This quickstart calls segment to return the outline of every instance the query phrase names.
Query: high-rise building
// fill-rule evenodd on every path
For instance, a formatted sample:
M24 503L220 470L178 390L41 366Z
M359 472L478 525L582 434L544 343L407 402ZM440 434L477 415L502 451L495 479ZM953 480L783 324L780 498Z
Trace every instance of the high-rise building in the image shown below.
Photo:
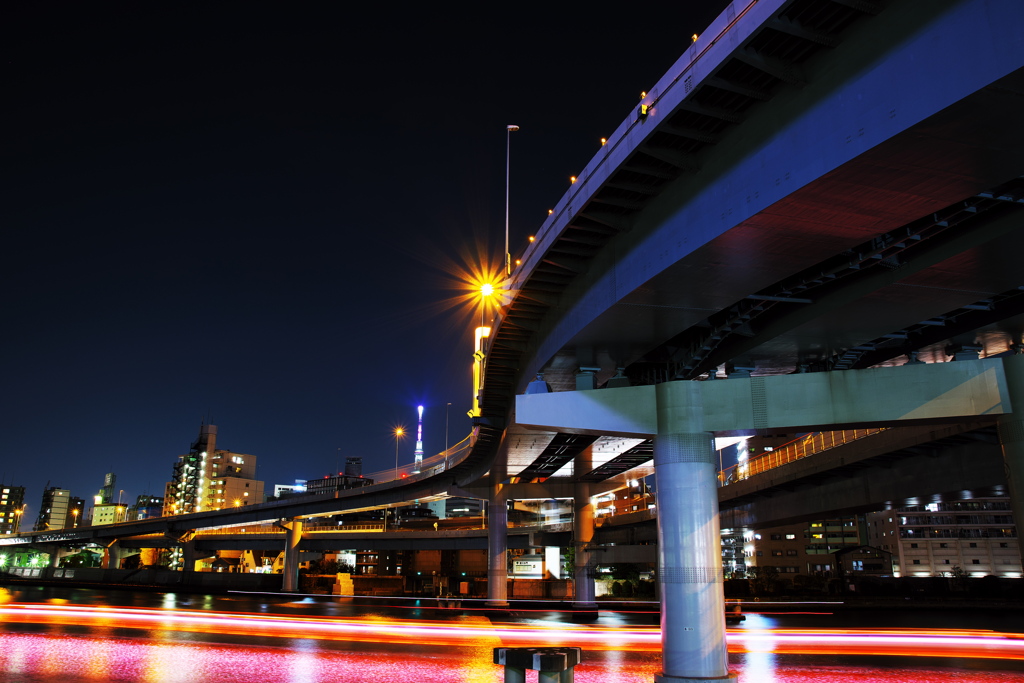
M23 486L13 486L5 485L0 488L0 534L12 534L18 531L23 513L25 508L24 497L25 490Z
M104 484L94 498L94 504L98 505L114 503L114 490L116 483L116 473L107 473L104 477Z
M51 531L65 528L71 510L70 490L51 487L43 492L39 514L32 530L37 531Z
M216 448L217 427L213 425L202 425L199 436L187 454L180 456L174 467L172 480L165 487L163 515L182 514L264 503L263 482L256 480L256 456Z
M1008 496L998 495L954 501L933 502L873 513L867 516L870 545L892 552L899 576L952 576L961 571L963 575L976 577L992 575L1008 578L1021 578L1022 569L1018 547L1019 543Z

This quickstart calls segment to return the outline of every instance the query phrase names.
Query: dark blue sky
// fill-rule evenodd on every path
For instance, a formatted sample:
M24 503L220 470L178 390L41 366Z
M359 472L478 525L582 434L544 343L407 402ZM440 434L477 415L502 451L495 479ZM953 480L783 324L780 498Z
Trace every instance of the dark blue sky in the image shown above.
M366 472L394 466L393 425L415 423L415 405L426 405L426 454L443 450L447 401L452 443L469 433L472 310L447 306L460 284L455 272L479 260L500 263L504 231L505 125L522 126L512 137L511 236L520 248L606 137L726 3L697 0L653 5L551 3L459 10L427 3L408 11L388 3L287 5L283 4L22 3L6 8L2 37L4 120L2 143L2 429L0 475L6 483L25 485L32 520L47 481L88 499L112 470L127 499L146 492L161 495L177 455L186 451L206 416L219 426L219 446L259 456L259 477L271 485L325 475L343 457L362 456ZM413 440L402 443L402 461L412 460Z

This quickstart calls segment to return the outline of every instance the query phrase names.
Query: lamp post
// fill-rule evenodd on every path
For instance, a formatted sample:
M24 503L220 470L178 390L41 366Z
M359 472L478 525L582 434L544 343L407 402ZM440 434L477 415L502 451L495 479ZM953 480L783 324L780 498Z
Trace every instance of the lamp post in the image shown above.
M506 194L505 217L505 257L506 275L511 275L511 261L509 245L509 198L510 142L510 132L519 131L519 125L507 125L506 146Z
M485 283L480 286L480 310L481 318L480 327L485 327L485 312L488 298L494 295L495 290L493 284L489 283Z
M73 517L73 528L77 528L77 520L80 513L80 511L76 508L75 508L71 510Z
M450 408L452 404L449 401L446 405L445 439L445 471L447 468L448 459L449 439L449 414Z
M403 427L399 426L394 429L395 443L395 473L394 478L398 480L398 468L399 446L400 439L404 436L405 432Z

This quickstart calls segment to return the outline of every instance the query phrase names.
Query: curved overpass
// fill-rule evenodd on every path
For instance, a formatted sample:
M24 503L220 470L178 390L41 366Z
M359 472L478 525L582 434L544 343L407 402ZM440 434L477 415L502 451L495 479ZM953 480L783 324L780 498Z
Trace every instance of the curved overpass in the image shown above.
M493 324L480 396L481 431L491 435L493 493L498 500L504 481L543 480L572 466L577 516L586 528L587 481L622 474L654 458L658 476L658 548L665 680L728 678L722 604L713 434L955 420L983 414L998 420L1019 529L1024 524L1024 423L1012 403L1024 401L1024 370L1019 362L978 360L1023 349L1024 280L1016 263L1024 245L1024 107L1024 8L1007 0L858 2L847 0L734 2L657 84L578 175L506 284L509 300ZM622 440L620 453L600 464L585 455L608 436ZM576 531L577 579L585 577L591 537ZM491 577L498 576L502 557L492 551ZM723 376L746 381L705 382Z
M926 13L912 0L737 0L693 43L587 164L542 227L506 286L509 299L492 326L472 448L442 470L344 495L333 505L353 510L427 497L479 482L491 466L513 412L513 400L540 371L555 391L577 388L578 376L600 387L622 370L618 383L637 385L735 372L762 375L900 363L913 351L933 360L951 343L983 344L990 353L1020 342L1022 299L1016 260L1024 235L1017 227L1024 209L1024 133L1017 122L1024 117L1024 18L1014 0L946 0L930 3ZM547 478L589 444L568 434L538 433L507 443L511 462L498 477ZM575 475L596 482L651 460L651 448L642 439L600 442L621 461ZM228 524L328 511L325 501L306 505L284 504L204 514Z
M1024 134L1017 123L1024 114L1024 22L1013 0L936 0L925 13L912 0L736 0L688 49L609 138L556 206L506 286L509 299L492 326L472 448L445 468L322 501L288 502L139 523L137 533L181 530L381 506L452 492L480 483L490 469L496 480L549 478L586 448L603 451L599 465L574 473L577 481L599 482L650 462L653 450L649 440L519 430L513 418L513 400L539 372L555 391L589 386L643 384L732 373L762 375L900 363L912 352L934 361L951 345L984 346L983 355L1020 343L1022 299L1015 255L1020 252ZM113 528L89 534L124 534Z
M602 385L622 371L610 385L647 384L733 373L763 375L901 364L912 353L924 360L945 360L948 346L980 347L983 356L1005 351L1021 341L1022 283L1016 263L1024 238L1019 228L1024 210L1024 136L1016 123L1024 114L1024 23L1017 3L979 1L920 3L775 0L739 1L729 7L654 87L583 170L543 225L506 287L510 299L493 324L481 397L483 448L497 450L496 434L514 422L512 401L539 372L554 391ZM527 456L505 472L512 477L535 462Z
M1022 348L1024 284L1017 261L1024 245L1024 52L1024 9L1014 0L736 0L686 51L600 149L556 206L506 285L508 300L491 327L472 449L451 469L351 494L351 498L221 513L224 525L272 512L288 517L393 503L489 481L495 488L513 478L544 481L572 462L578 512L586 509L587 484L623 474L652 460L659 424L611 431L560 428L554 420L523 423L548 429L530 432L517 426L514 402L539 372L554 391L627 386L649 404L686 392L744 402L745 429L771 426L772 395L784 409L787 388L775 381L795 372L824 397L837 386L854 386L856 373L821 372L883 366L993 355ZM681 555L662 565L666 677L721 678L724 632L702 622L695 651L678 615L714 614L714 566L686 566ZM1024 435L1006 397L1024 389L1014 369L980 395ZM707 464L692 434L675 433L671 465ZM676 382L724 376L763 378L757 383ZM492 566L504 572L504 551L491 536ZM659 498L659 524L674 517ZM899 398L913 416L911 390ZM601 451L603 463L578 457ZM659 490L668 475L659 465ZM976 380L990 371L978 364ZM678 597L698 590L696 601Z

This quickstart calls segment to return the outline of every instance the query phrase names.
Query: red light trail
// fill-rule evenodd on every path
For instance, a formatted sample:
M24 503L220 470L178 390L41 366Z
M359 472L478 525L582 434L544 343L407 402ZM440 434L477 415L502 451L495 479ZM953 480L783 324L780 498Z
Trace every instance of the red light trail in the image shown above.
M468 617L461 621L404 620L370 615L353 618L312 617L184 610L147 609L28 603L0 605L0 621L15 623L34 623L166 630L175 631L399 644L476 646L484 643L511 646L533 644L572 644L593 650L660 651L660 630L656 627L618 627L497 623L481 617ZM839 630L778 628L774 629L728 629L729 652L741 653L879 655L991 658L1024 661L1024 635L981 630L911 629L845 629Z

